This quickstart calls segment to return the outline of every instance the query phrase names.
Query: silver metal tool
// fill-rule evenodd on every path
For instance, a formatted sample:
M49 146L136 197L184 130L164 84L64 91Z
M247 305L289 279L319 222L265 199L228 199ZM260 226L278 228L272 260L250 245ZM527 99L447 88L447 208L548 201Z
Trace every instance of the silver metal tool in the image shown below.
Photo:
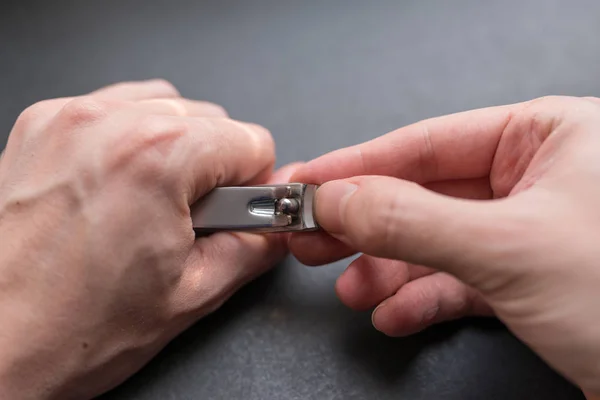
M191 212L194 230L199 233L208 233L225 230L234 231L277 232L309 231L319 229L313 213L315 196L317 185L297 183L251 186L241 187L226 187L216 188L192 207Z

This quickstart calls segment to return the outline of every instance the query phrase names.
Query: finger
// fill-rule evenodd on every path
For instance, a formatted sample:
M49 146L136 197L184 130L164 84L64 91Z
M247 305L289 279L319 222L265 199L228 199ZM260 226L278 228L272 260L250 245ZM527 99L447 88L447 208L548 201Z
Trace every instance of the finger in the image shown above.
M586 399L587 400L600 400L600 394L594 394L591 392L584 390L583 389L583 393Z
M600 98L591 96L587 96L589 97L585 97L583 98L595 104L600 105Z
M105 140L112 142L121 140L121 132L129 132L128 139L132 142L126 148L114 150L128 151L133 147L142 145L150 146L164 156L161 160L160 170L165 182L185 197L180 200L186 202L185 208L195 202L198 198L216 187L257 181L271 176L275 160L275 148L273 139L269 131L260 126L224 118L205 118L150 114L146 112L134 112L124 107L123 112L107 112L120 108L120 103L113 100L107 102L89 97L80 99L63 107L63 111L57 115L57 130L61 129L61 124L72 127L75 122L83 127L92 124L107 124ZM113 126L120 126L117 131Z
M175 98L181 96L173 84L163 79L151 79L153 80L123 82L112 84L91 92L90 96L102 99L124 100L135 101L157 98Z
M294 180L319 184L332 180L362 175L378 175L391 176L421 183L444 180L481 178L488 176L497 146L503 131L515 113L524 107L524 103L512 105L480 109L427 120L402 128L383 136L365 143L329 153L306 164L293 178Z
M54 99L42 100L26 108L19 116L13 128L13 131L17 130L30 131L35 131L39 130L55 117L58 112L69 102L74 98L56 98Z
M487 202L453 198L435 193L413 183L386 177L358 177L353 179L329 182L319 188L316 195L316 218L322 228L358 251L379 257L404 260L413 264L424 265L466 275L482 273L481 263L485 260L486 267L492 268L495 264L489 261L499 260L501 256L520 249L523 245L516 240L515 229L527 229L529 215L517 215L511 205L515 197Z
M290 183L291 176L305 163L299 162L296 162L285 165L277 170L275 172L266 182L267 184L279 184ZM265 183L265 182L256 182L256 184Z
M436 181L422 185L431 191L449 196L465 199L482 200L488 200L493 198L493 192L488 178L481 178L457 180Z
M296 258L302 263L308 266L314 266L328 264L351 256L357 252L347 245L335 238L329 235L325 232L306 232L304 233L298 233L290 235L289 248Z
M312 232L310 233L299 233L291 235L289 246L290 250L299 261L306 265L314 266L328 264L353 255L358 251L344 243L324 232ZM476 179L445 181L434 182L424 185L427 189L443 194L455 197L470 199L490 199L492 196L492 191L487 178Z
M223 232L197 240L184 266L184 274L176 299L178 310L189 310L193 314L194 318L198 318L215 309L230 297L235 291L248 282L265 272L285 256L287 237L283 234L258 235L246 233L227 233ZM290 177L301 164L295 163L284 166L276 171L267 182L262 183L274 184L288 182Z
M198 239L192 249L184 265L184 271L179 288L175 297L175 308L183 312L189 311L195 320L213 311L217 308L242 286L268 270L285 257L287 251L285 236L274 234L261 235L246 233L220 232L210 236Z
M225 109L219 105L208 102L191 100L182 98L155 98L157 99L143 100L133 104L134 106L143 111L149 113L187 117L202 117L227 118L228 115Z
M170 170L173 175L173 179L184 179L188 204L192 204L200 197L216 187L240 184L240 182L253 182L270 176L275 162L275 148L273 140L269 132L264 128L257 125L221 118L190 118L172 120L173 123L181 126L186 130L185 139L174 154L173 166Z
M452 276L444 273L436 273L408 283L400 288L397 293L383 302L374 311L372 317L373 325L380 331L390 336L406 336L420 331L434 324L469 316L494 316L493 311L477 291L458 280Z
M341 301L350 308L357 310L364 310L372 308L397 292L399 288L411 281L438 271L425 267L412 265L401 261L385 259L363 255L353 261L336 282L336 292Z

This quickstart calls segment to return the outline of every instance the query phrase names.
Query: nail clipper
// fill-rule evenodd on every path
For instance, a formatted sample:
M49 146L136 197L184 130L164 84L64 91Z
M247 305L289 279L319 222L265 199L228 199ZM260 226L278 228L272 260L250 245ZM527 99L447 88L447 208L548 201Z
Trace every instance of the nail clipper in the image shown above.
M204 234L221 231L286 232L311 231L320 229L314 217L314 199L318 185L296 183L286 184L215 188L198 202L192 206L191 213L194 229L197 233Z

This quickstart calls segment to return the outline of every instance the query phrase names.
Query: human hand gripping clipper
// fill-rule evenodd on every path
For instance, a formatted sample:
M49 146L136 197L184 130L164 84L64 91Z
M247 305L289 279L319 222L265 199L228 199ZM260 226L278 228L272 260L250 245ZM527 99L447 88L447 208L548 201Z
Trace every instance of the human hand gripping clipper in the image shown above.
M216 188L191 207L193 227L197 234L204 235L219 231L246 231L267 233L272 232L294 232L319 230L314 214L314 200L318 185L298 183L285 184Z

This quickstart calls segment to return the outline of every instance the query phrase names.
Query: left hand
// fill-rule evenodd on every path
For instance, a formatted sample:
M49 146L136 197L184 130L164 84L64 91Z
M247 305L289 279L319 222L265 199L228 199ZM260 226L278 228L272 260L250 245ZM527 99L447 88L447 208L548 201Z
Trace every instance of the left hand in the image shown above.
M83 96L43 101L25 110L16 122L0 162L0 390L0 399L81 399L93 397L117 385L139 369L180 332L221 305L240 287L267 270L284 257L287 251L285 236L241 233L219 233L195 240L189 206L216 186L285 182L295 167L287 167L273 175L274 145L269 132L259 126L232 120L222 108L214 104L183 99L172 85L163 81L120 83Z

